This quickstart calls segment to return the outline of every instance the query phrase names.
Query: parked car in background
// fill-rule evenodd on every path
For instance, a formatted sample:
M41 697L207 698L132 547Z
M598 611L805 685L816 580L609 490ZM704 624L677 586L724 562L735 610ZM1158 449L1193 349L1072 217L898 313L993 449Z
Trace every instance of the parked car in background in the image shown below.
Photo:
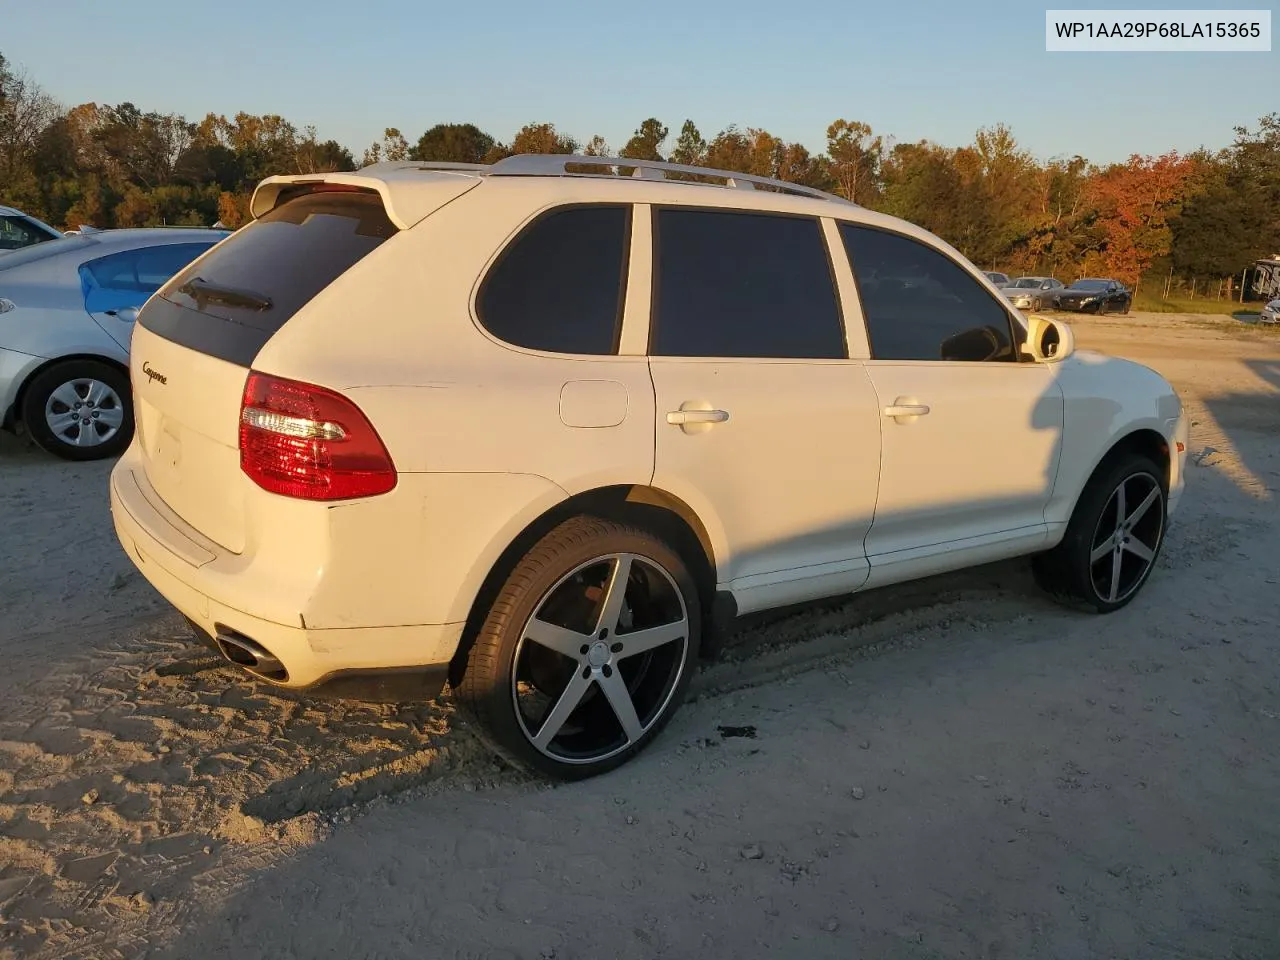
M41 447L65 459L86 460L117 455L130 443L134 425L128 370L130 340L138 309L165 281L229 233L199 228L143 228L100 231L55 239L0 256L0 425L11 430L20 424Z
M956 249L919 227L795 183L660 162L569 156L514 156L487 167L391 161L354 172L267 178L252 195L252 221L167 283L139 313L131 364L140 431L111 473L111 511L126 556L222 656L266 683L293 689L372 686L382 698L430 699L447 683L492 745L521 764L556 778L581 778L618 766L653 740L681 701L700 655L735 617L1024 554L1047 591L1102 614L1123 608L1155 570L1168 518L1182 493L1187 423L1174 388L1152 369L1117 358L1076 356L1069 326L1042 316L1022 317ZM602 165L646 176L577 175Z
M63 236L61 232L40 220L12 207L0 206L0 256L36 244L58 239Z
M1260 313L1259 322L1270 324L1280 323L1280 298L1268 302Z
M989 271L984 274L998 287L1005 287L1010 283L1010 279L1007 274L999 272Z
M1028 276L1015 279L1005 287L1005 296L1020 310L1039 311L1045 309L1053 304L1053 296L1055 292L1064 289L1064 284L1055 278Z
M1054 293L1052 299L1053 307L1058 310L1097 313L1128 313L1132 303L1132 292L1119 281L1106 278L1083 278Z

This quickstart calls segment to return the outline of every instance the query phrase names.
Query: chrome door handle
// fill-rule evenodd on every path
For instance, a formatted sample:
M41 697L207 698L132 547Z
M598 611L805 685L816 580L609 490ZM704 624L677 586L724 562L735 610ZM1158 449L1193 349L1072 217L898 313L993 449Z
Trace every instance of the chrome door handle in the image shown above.
M930 411L930 407L922 404L896 404L885 407L883 411L884 416L893 418L908 417L927 415Z
M725 422L730 418L727 411L715 409L711 410L694 410L680 410L668 412L666 418L668 424L675 425L720 423Z

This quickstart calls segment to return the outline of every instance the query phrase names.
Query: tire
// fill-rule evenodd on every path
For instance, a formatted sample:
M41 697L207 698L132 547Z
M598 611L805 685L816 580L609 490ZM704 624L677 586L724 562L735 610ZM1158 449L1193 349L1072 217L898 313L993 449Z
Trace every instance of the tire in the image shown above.
M580 780L617 768L650 744L682 702L698 658L702 618L697 587L685 561L669 544L640 528L581 515L561 523L538 541L511 571L478 632L456 693L460 706L477 720L483 736L499 753L523 768L559 780ZM620 568L629 573L623 595L611 604L609 586Z
M1074 510L1062 541L1054 548L1033 558L1032 567L1036 582L1054 598L1068 605L1102 614L1114 612L1129 604L1142 589L1159 559L1167 524L1167 474L1148 456L1128 452L1102 464L1086 486ZM1126 526L1122 534L1125 543L1116 547L1114 535L1118 517L1117 491L1124 485ZM1118 577L1114 565L1121 562Z
M117 456L130 444L134 430L134 417L128 376L115 367L100 360L78 359L55 363L36 374L25 386L21 414L26 429L39 446L53 455L72 461L85 461ZM76 416L77 410L88 413L86 417Z

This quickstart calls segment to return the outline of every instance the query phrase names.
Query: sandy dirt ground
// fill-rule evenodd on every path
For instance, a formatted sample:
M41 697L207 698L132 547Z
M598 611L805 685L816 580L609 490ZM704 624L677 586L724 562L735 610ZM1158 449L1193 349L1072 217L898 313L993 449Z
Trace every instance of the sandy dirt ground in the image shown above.
M549 788L493 761L447 701L409 708L278 697L210 659L127 562L110 532L105 464L66 465L7 440L0 452L0 958L344 958L1025 957L1276 958L1280 943L1280 337L1225 319L1140 315L1076 323L1081 345L1145 361L1175 382L1193 418L1189 489L1153 579L1135 604L1106 619L1061 610L1036 592L1023 563L1000 564L865 596L744 628L696 682L691 701L648 752L618 772L583 784Z

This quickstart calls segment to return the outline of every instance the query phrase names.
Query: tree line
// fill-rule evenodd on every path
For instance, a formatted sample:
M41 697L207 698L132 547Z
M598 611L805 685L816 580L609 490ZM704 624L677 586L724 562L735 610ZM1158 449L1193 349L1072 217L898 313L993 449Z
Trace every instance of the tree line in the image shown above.
M767 176L826 190L868 207L912 221L946 239L982 268L1055 276L1110 275L1132 283L1154 273L1187 281L1237 277L1257 259L1280 253L1280 113L1263 116L1254 128L1236 127L1234 143L1218 150L1131 157L1122 163L1096 164L1081 156L1040 161L1020 145L1004 124L978 130L971 144L951 148L928 141L896 142L862 122L837 118L826 130L826 152L817 154L759 128L730 126L707 139L691 119L675 133L657 118L645 119L616 151L599 135L581 143L549 123L529 123L505 143L472 123L439 123L411 142L395 127L356 157L347 147L276 115L207 115L199 121L140 109L132 103L62 107L0 54L0 200L65 228L244 223L253 186L267 175L351 170L381 160L489 162L520 153L580 154L669 161Z

